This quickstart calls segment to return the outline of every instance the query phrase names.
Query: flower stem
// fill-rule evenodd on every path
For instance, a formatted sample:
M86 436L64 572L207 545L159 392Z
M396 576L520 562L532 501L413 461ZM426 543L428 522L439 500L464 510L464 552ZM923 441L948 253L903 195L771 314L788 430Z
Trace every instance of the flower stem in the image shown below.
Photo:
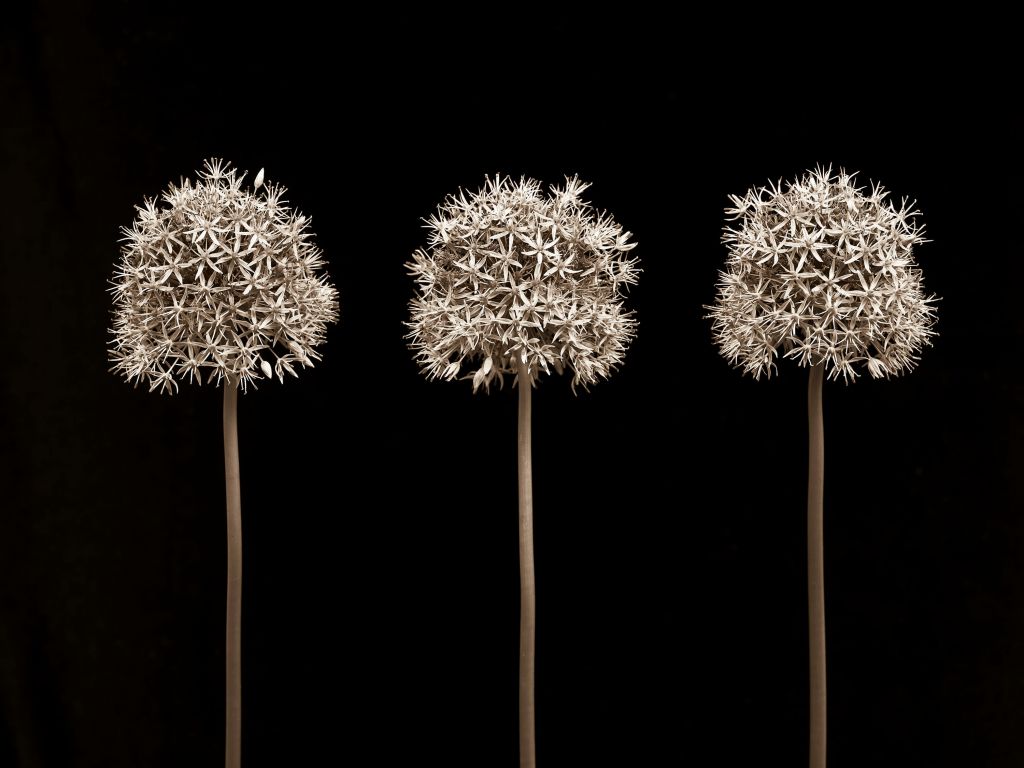
M519 685L520 768L535 768L536 762L534 687L535 685L535 646L536 604L533 541L533 511L531 433L531 379L526 365L520 363L518 377L519 401L518 414L518 464L520 573L521 595Z
M224 381L223 422L227 523L227 597L226 622L226 695L225 768L239 768L241 763L241 642L242 556L242 536L239 459L237 429L237 381Z
M826 768L826 647L825 624L823 529L824 439L822 411L822 397L824 364L820 363L810 368L808 388L808 421L809 433L807 527L809 636L810 682L810 737L809 768Z

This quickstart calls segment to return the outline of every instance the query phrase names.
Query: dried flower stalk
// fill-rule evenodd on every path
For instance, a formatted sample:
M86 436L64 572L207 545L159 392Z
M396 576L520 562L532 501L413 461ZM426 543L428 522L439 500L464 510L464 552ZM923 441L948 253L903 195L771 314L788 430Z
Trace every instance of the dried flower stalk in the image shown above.
M416 357L428 379L472 378L474 391L513 374L519 389L518 445L520 574L521 590L519 723L521 767L536 766L534 714L535 610L531 442L531 391L539 373L572 371L572 386L587 386L608 375L619 365L635 331L635 320L622 304L622 292L637 279L639 269L629 253L635 246L628 233L607 214L597 213L580 196L589 186L574 177L545 195L539 182L523 178L518 183L497 175L475 194L460 193L449 198L428 221L428 248L416 252L408 266L420 289L412 302L409 338Z
M295 366L311 366L320 357L316 349L324 340L327 324L337 319L337 293L324 274L322 253L313 244L308 220L285 204L283 187L265 183L262 169L250 190L243 186L244 176L220 160L209 160L196 182L186 179L163 194L160 203L150 198L139 208L132 227L124 229L124 243L113 283L114 306L112 370L133 382L147 382L150 389L173 394L182 379L224 382L223 422L228 543L227 557L225 766L238 768L241 760L241 657L242 539L237 427L237 392L260 379L296 374Z
M821 405L823 376L853 381L862 367L874 378L898 375L915 367L922 347L934 336L935 298L924 294L921 271L916 266L912 247L926 241L913 203L892 204L885 189L876 183L867 194L855 185L854 175L820 168L783 187L781 183L749 190L745 196L730 196L733 204L725 213L738 223L725 229L723 239L729 250L726 270L720 273L717 302L709 308L715 339L723 356L746 373L771 376L778 353L810 368L808 391L809 464L808 481L808 590L810 666L810 768L824 768L826 759L826 677L823 542L824 440Z

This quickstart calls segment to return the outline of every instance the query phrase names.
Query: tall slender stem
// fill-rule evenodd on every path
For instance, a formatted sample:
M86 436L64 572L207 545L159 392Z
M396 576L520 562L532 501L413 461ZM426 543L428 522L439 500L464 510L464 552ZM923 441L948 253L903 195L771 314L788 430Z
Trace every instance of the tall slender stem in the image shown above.
M225 768L240 768L241 762L241 623L242 579L242 534L239 461L237 427L237 382L225 381L224 389L223 424L227 521L227 597L226 622L226 675Z
M822 412L822 397L824 364L820 363L810 368L808 390L808 420L809 434L807 524L809 639L810 678L810 737L809 768L826 768L826 646L825 623L823 520L824 452L824 436Z
M520 573L521 595L519 685L520 768L535 768L536 762L534 685L535 681L535 648L536 602L533 543L533 506L531 440L531 378L525 364L520 363L518 376L519 402L518 413L518 464Z

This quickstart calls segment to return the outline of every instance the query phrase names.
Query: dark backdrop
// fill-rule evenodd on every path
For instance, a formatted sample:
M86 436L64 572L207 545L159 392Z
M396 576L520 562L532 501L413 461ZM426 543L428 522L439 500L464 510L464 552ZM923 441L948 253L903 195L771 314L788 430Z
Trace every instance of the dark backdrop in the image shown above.
M134 389L107 373L108 283L133 206L216 155L288 185L292 203L310 216L341 296L341 317L315 370L245 395L240 406L245 557L244 742L247 766L322 765L516 766L518 613L514 390L474 396L469 383L426 383L402 340L412 286L402 263L425 240L421 221L445 195L497 171L555 181L574 173L593 183L591 199L635 233L644 274L630 298L640 329L622 370L577 398L564 378L545 379L535 394L535 475L538 602L538 746L543 765L798 765L806 761L805 372L784 364L777 379L755 382L730 369L713 347L705 314L725 252L719 240L727 194L829 162L917 200L932 241L918 250L928 289L941 295L939 336L916 372L899 380L826 385L826 529L830 766L1015 766L1024 761L1024 545L1018 274L1019 120L993 91L1004 71L989 49L971 64L902 66L897 32L836 62L815 56L825 37L784 49L723 36L704 57L693 47L707 29L657 35L671 20L650 18L643 29L609 17L601 37L588 37L569 21L508 19L466 37L450 8L408 15L382 6L365 22L334 23L293 9L158 12L127 3L9 9L2 36L0 355L0 766L218 766L222 760L224 517L219 389L187 386L173 398Z

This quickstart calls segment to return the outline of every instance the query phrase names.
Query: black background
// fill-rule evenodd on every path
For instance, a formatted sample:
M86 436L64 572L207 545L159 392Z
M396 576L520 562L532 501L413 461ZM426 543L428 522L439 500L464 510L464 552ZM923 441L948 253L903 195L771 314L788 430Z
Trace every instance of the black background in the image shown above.
M518 576L516 532L515 391L473 396L470 383L425 382L402 338L412 284L402 264L424 240L422 221L446 195L496 172L555 181L574 173L593 183L590 199L634 232L644 272L630 299L641 325L622 370L577 398L563 378L545 380L535 392L534 453L538 615L538 749L542 765L798 765L806 761L805 372L784 363L777 378L756 383L728 367L713 347L703 305L713 301L726 194L830 162L917 200L932 241L918 249L928 289L940 295L938 340L909 377L826 386L826 535L830 766L1014 766L1024 761L1024 541L1018 271L1020 118L1012 117L998 48L904 65L900 31L842 41L834 36L743 38L608 17L595 37L570 20L517 14L462 32L475 19L444 8L411 14L385 6L340 23L293 8L152 11L130 3L40 4L10 11L2 32L0 355L0 766L216 766L222 762L224 522L219 389L187 387L171 398L132 388L108 373L109 280L133 206L216 155L288 185L291 203L310 216L341 297L341 315L316 369L243 396L240 409L245 548L244 741L246 765L517 765Z

